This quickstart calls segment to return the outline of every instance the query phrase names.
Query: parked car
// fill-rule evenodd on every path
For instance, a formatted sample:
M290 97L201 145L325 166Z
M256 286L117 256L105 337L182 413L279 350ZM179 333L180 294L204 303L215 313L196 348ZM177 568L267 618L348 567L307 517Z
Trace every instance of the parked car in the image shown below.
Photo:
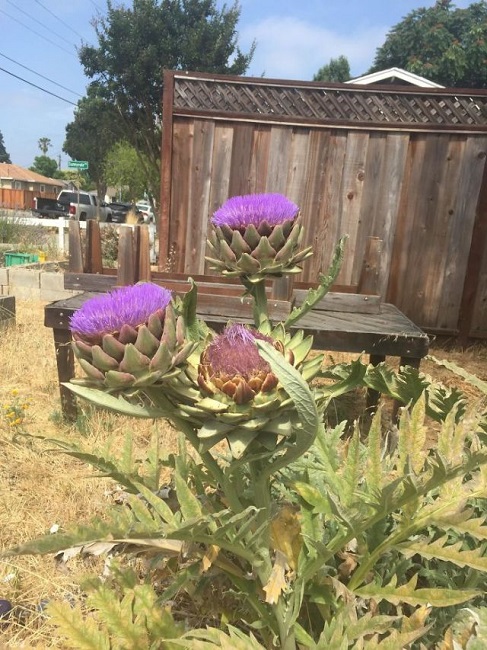
M155 216L151 206L150 202L146 200L141 200L136 203L137 209L142 213L143 217L143 223L155 223Z
M109 221L111 216L111 212L107 207L106 203L98 201L96 193L92 192L65 190L61 190L56 199L50 199L36 196L33 200L32 212L33 216L50 217L54 218L61 217L72 218L82 220L99 218L102 221Z
M133 212L134 218L134 224L143 220L143 213L139 210L137 208L135 204L123 202L112 202L107 206L111 211L111 217L106 220L114 223L126 223L128 214Z

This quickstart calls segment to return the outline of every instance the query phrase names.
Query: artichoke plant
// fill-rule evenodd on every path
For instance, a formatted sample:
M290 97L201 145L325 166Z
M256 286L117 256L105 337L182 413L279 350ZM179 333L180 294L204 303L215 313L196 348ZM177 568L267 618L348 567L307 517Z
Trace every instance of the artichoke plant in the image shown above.
M303 233L298 206L281 194L255 194L230 197L214 214L212 220L213 229L208 235L208 245L213 257L208 257L211 268L229 277L243 277L252 282L259 282L266 277L301 272L300 264L313 253L311 247L301 249Z
M73 338L73 350L88 378L73 380L74 383L113 390L148 386L168 379L179 373L194 348L194 344L186 340L184 323L181 316L177 316L171 302L171 291L150 282L132 286L117 288L111 292L90 299L71 317L70 326Z

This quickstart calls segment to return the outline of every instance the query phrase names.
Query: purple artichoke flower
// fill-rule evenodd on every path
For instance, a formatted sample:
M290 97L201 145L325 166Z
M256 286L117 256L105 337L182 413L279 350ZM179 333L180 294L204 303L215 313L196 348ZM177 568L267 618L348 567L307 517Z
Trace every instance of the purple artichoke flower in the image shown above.
M71 318L70 327L73 337L73 350L88 378L76 383L101 386L111 389L120 389L150 385L173 375L177 366L185 363L194 346L185 340L185 330L182 317L176 317L171 300L171 292L163 287L148 282L116 289L111 292L88 300Z
M135 328L146 323L151 315L158 313L161 317L165 309L171 300L171 292L163 287L152 283L142 283L137 285L117 288L110 292L93 298L84 303L80 309L74 313L70 321L70 329L75 336L84 340L99 341L106 334L117 334L125 327Z
M265 222L270 226L280 225L289 220L293 220L297 217L299 210L298 206L282 195L269 193L271 194L255 194L232 197L225 202L221 208L214 213L212 223L216 226L226 225L234 229L244 229L251 224L258 228Z
M239 324L235 324L227 327L223 333L215 338L202 353L198 373L198 383L203 392L210 394L214 394L219 391L230 397L236 404L244 404L253 399L257 393L267 393L276 387L278 383L277 377L273 373L268 363L261 358L255 345L255 339L267 340L283 352L283 348L281 344L255 330L251 329Z
M295 273L302 269L297 265L311 255L311 248L300 250L302 235L298 206L281 194L257 194L231 197L214 214L212 220L213 230L209 233L208 244L213 256L208 259L212 268L230 276L246 276L254 281L258 281L268 275L281 275L285 273Z

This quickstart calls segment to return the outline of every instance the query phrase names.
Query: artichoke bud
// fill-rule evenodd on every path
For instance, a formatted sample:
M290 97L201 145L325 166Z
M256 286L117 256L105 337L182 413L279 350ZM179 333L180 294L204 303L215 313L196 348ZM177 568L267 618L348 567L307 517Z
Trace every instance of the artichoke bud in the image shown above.
M165 383L174 380L175 375L180 373L196 345L185 340L185 324L182 316L177 317L171 301L171 292L161 286L149 283L144 283L117 289L87 301L72 317L70 325L73 336L73 349L88 379L77 381L90 385L100 385L112 390L144 387L159 382Z
M203 396L194 402L194 406L200 413L198 419L205 450L224 437L228 440L232 454L239 457L260 431L264 431L266 423L279 412L279 397L278 380L267 363L260 357L255 342L256 338L264 339L273 344L279 351L284 352L284 347L282 343L249 328L238 324L227 327L223 333L213 339L201 354L197 377L197 383ZM267 402L273 407L267 410L264 406ZM214 429L217 433L211 434Z
M208 245L212 255L208 260L212 268L220 271L229 276L246 276L250 279L259 279L269 275L278 275L299 272L298 264L311 254L311 247L302 252L300 248L303 235L303 230L300 222L299 207L280 194L256 194L230 198L212 217L213 230L208 236Z

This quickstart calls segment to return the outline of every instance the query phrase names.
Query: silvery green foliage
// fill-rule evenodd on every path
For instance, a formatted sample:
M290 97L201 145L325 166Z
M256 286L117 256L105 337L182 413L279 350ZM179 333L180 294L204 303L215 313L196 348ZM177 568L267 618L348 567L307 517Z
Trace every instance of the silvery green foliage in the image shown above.
M424 394L410 410L404 410L399 427L397 448L392 452L384 451L379 413L375 417L366 440L362 441L358 427L350 438L344 437L344 424L332 430L320 429L312 447L289 464L283 464L271 478L271 507L266 512L264 503L257 505L250 481L259 475L246 464L221 463L222 474L217 482L200 462L194 462L181 445L179 456L164 460L154 440L146 459L128 464L129 446L121 459L92 456L74 447L64 451L91 464L103 474L123 483L128 493L127 505L113 509L105 520L66 534L47 537L14 549L14 553L98 552L100 543L109 551L151 556L154 568L172 566L172 579L157 593L159 603L172 601L182 589L202 588L210 572L213 580L220 576L230 593L238 592L247 623L258 625L257 636L264 645L279 632L275 611L279 604L295 641L308 648L401 647L430 633L430 626L443 608L461 605L483 595L487 565L482 544L487 540L487 526L475 506L487 493L487 456L477 436L479 416L469 413L459 419L454 408L441 425L435 450L426 451L429 429ZM171 506L155 490L160 462L172 464L175 501ZM469 569L470 581L442 586L423 576L433 560L444 574ZM262 591L277 574L278 556L283 561L282 584L273 584L278 593L276 602L267 602ZM222 633L216 631L205 636L205 644Z
M481 597L487 587L487 525L480 505L487 496L487 453L480 442L486 420L456 392L432 385L413 369L390 370L383 364L373 368L359 361L322 370L322 357L309 357L313 342L301 333L291 335L287 329L323 295L336 273L343 249L340 242L331 271L287 323L272 325L267 317L264 278L241 279L254 301L255 326L261 334L245 333L260 354L258 382L239 365L222 380L206 350L214 335L196 318L197 300L195 287L181 300L171 304L169 321L183 322L178 330L187 340L169 337L189 353L170 361L175 373L151 382L108 391L106 386L69 385L73 392L98 406L131 416L168 419L181 434L178 455L164 456L156 435L142 458L134 459L130 437L121 454L94 453L66 443L56 443L64 452L91 465L102 477L111 478L124 488L125 498L102 518L63 534L51 535L16 547L9 554L55 553L64 561L76 554L123 554L147 559L145 585L134 585L118 572L111 591L98 584L89 604L93 614L57 609L56 622L76 644L85 629L98 645L85 647L128 648L140 634L146 648L267 648L328 650L350 648L403 648L423 639L431 648L444 631L434 624L464 604ZM395 445L386 445L379 409L366 433L356 426L350 435L345 422L332 429L324 425L324 414L332 398L368 386L404 403ZM191 603L198 611L212 603L211 627L181 634L168 609L173 602ZM171 498L159 490L162 466L171 469ZM228 452L214 450L226 438ZM194 455L187 454L187 442L196 450ZM239 393L232 385L244 381Z

